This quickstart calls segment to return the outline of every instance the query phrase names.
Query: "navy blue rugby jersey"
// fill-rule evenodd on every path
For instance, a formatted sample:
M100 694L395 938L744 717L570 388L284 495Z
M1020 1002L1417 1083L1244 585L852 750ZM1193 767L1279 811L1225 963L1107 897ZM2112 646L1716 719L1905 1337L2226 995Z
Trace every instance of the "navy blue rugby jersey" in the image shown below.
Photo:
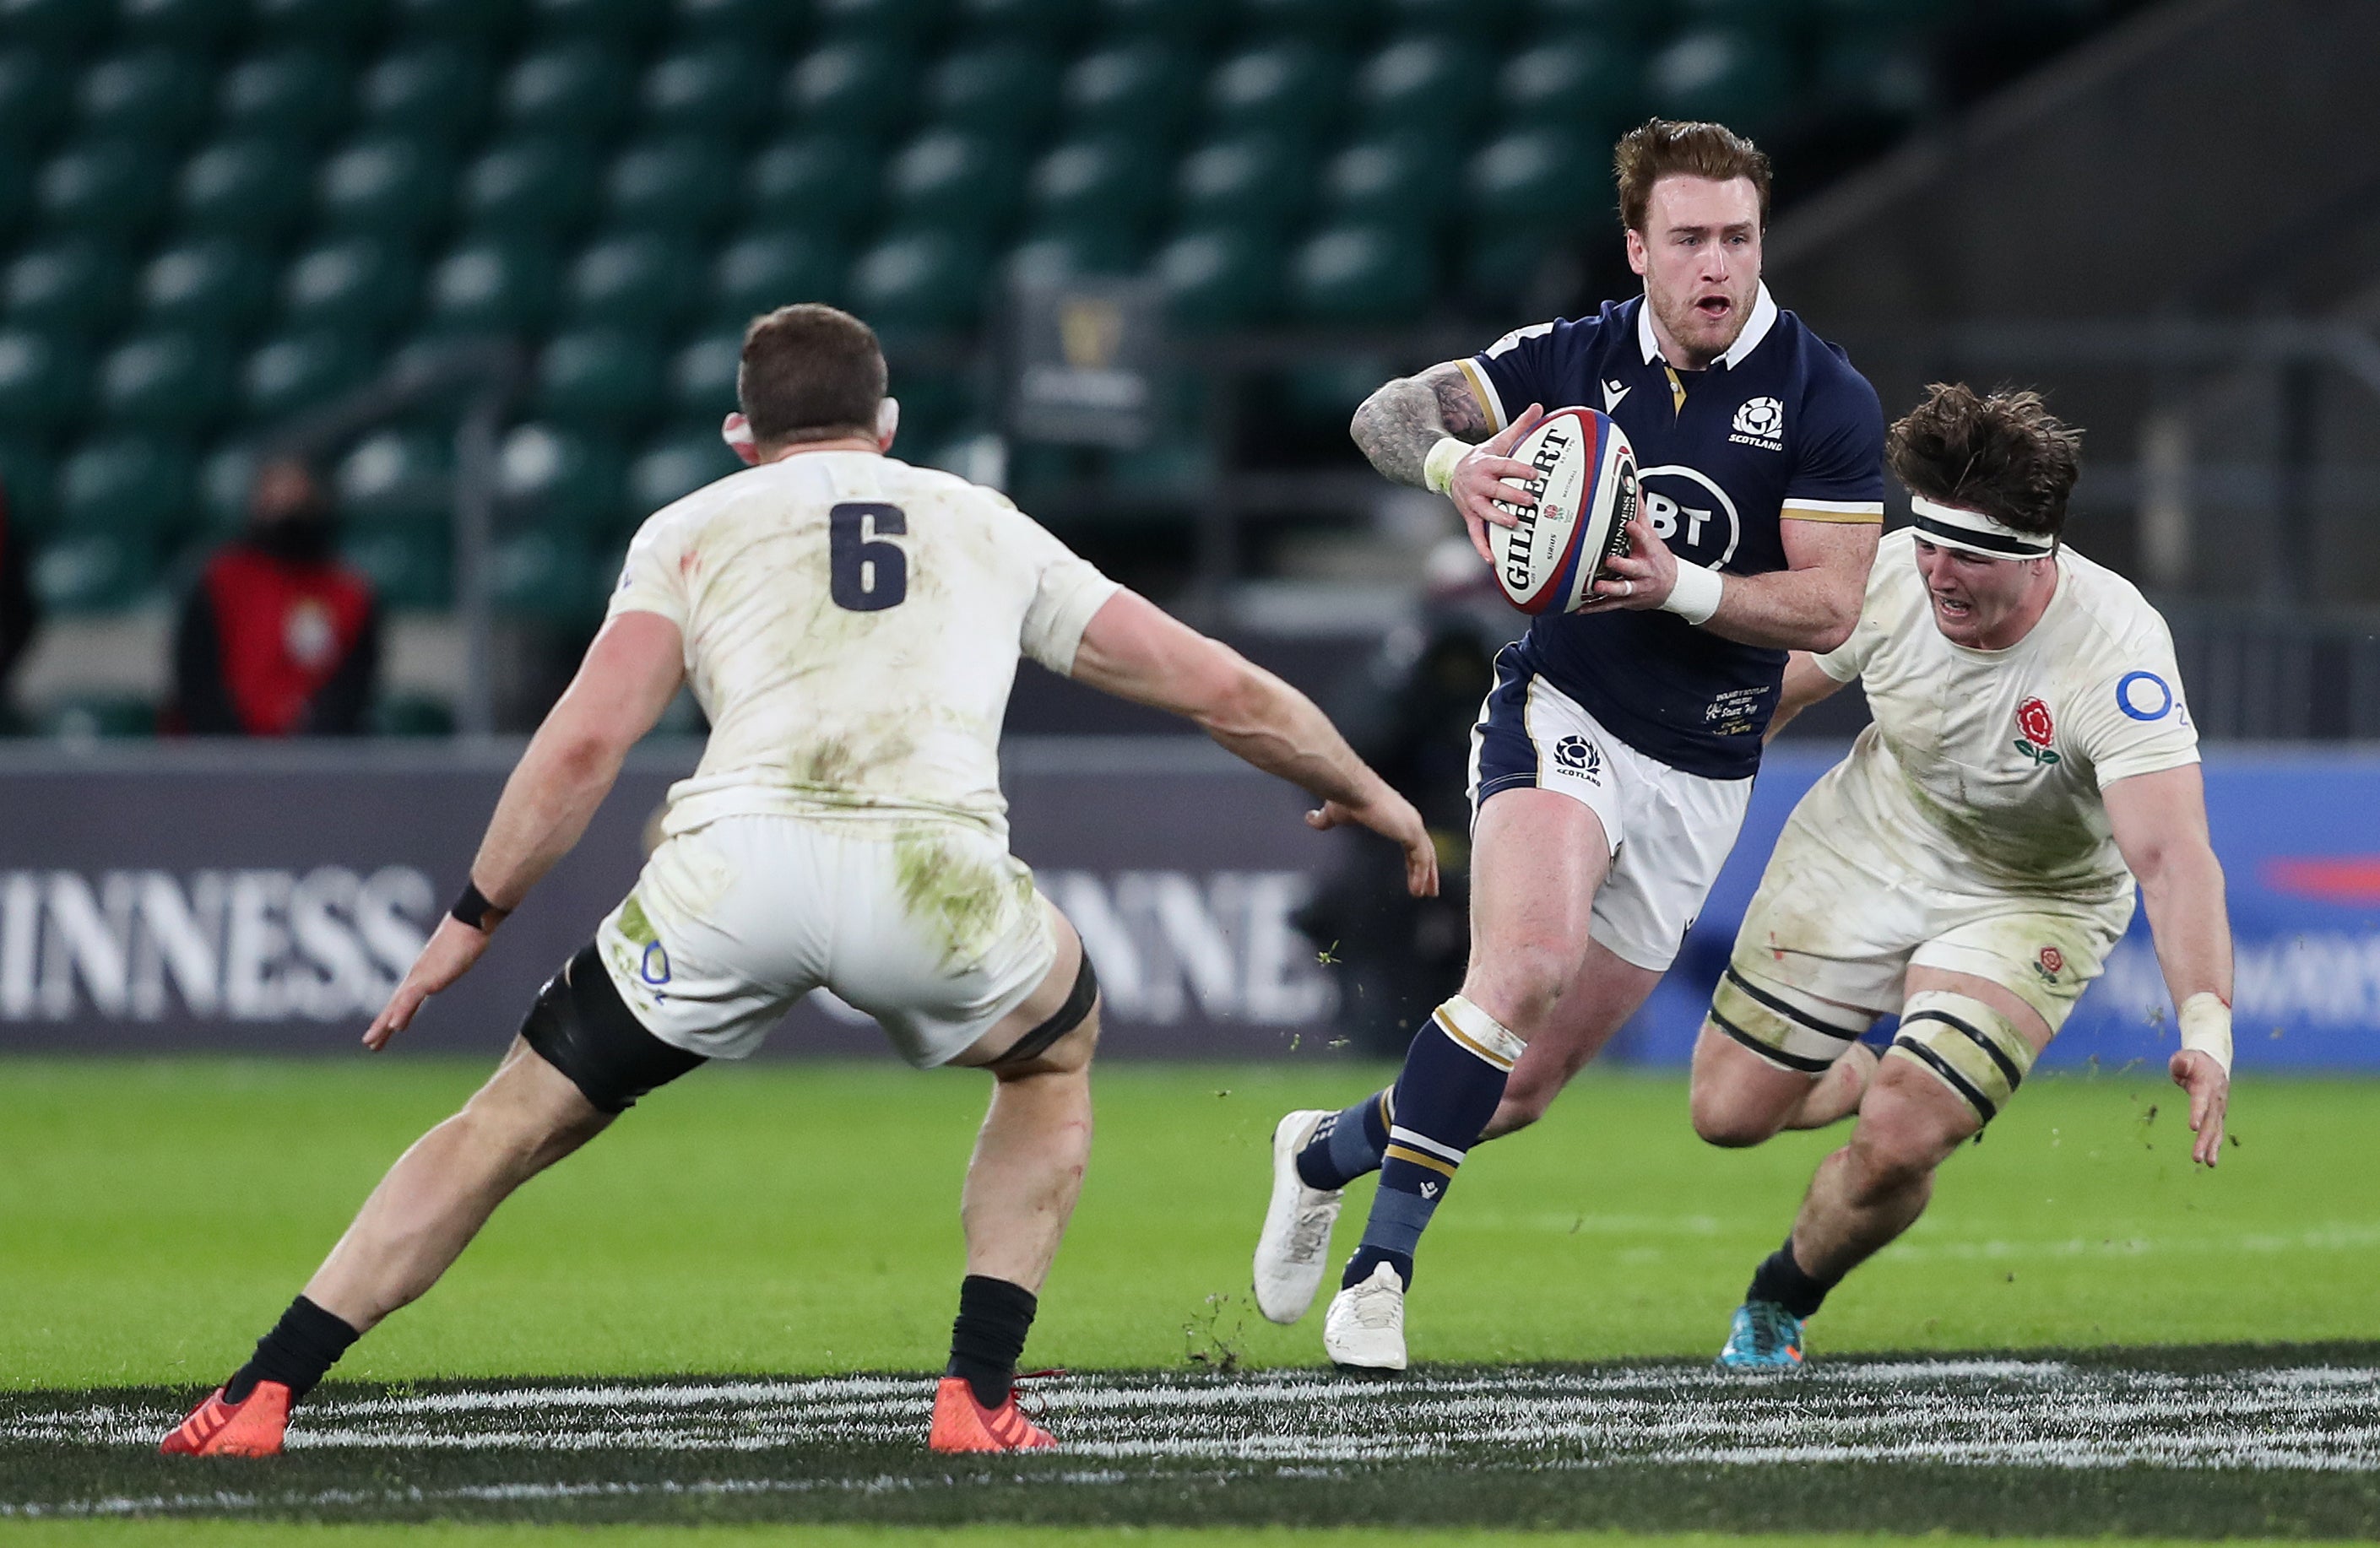
M1676 372L1660 356L1642 296L1603 305L1595 317L1521 328L1461 365L1498 430L1530 405L1597 406L1621 425L1637 454L1645 512L1656 532L1679 557L1740 575L1787 569L1779 520L1882 523L1884 423L1876 393L1839 351L1776 305L1763 284L1747 325L1727 355L1704 372ZM1532 665L1632 747L1664 763L1708 779L1745 779L1757 771L1763 734L1777 702L1786 652L1732 642L1666 611L1618 611L1590 616L1538 615L1523 644Z

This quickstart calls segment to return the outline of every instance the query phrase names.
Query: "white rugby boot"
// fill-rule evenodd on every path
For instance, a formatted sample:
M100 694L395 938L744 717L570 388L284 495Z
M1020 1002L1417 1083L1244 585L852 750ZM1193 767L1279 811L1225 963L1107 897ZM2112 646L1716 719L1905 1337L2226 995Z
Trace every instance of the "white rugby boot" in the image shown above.
M1403 1328L1403 1284L1392 1265L1384 1262L1364 1281L1338 1292L1327 1312L1324 1333L1325 1352L1340 1367L1401 1372L1406 1369L1407 1360Z
M1332 1115L1327 1110L1293 1110L1276 1125L1272 1141L1273 1180L1269 1203L1253 1260L1253 1294L1258 1308L1269 1320L1284 1324L1296 1323L1309 1309L1324 1274L1330 1235L1342 1205L1343 1191L1307 1187L1297 1170L1296 1158L1322 1121Z

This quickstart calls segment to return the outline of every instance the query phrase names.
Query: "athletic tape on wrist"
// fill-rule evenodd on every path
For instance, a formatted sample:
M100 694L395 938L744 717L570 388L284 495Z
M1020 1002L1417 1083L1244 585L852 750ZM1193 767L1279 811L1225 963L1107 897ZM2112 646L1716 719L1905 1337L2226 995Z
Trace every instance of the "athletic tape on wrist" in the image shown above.
M1487 1062L1508 1072L1525 1049L1525 1042L1465 997L1458 995L1443 1002L1434 1014L1439 1024L1449 1036Z
M1722 599L1724 588L1720 572L1680 560L1676 582L1670 593L1660 605L1660 610L1677 614L1692 624L1701 625L1715 613Z
M1456 438L1449 436L1440 439L1427 454L1423 467L1426 487L1434 493L1448 494L1454 469L1457 464L1475 448Z
M2208 990L2190 996L2180 1008L2179 1021L2182 1049L2205 1053L2216 1062L2228 1076L2233 1063L2232 1012L2217 995Z

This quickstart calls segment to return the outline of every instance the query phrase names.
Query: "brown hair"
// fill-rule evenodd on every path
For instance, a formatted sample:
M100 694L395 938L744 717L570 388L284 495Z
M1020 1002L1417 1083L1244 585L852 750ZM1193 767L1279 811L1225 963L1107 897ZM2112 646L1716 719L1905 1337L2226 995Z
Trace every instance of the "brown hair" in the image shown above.
M1627 132L1615 146L1613 167L1623 225L1644 235L1651 194L1658 180L1666 175L1690 175L1721 182L1748 177L1756 191L1761 226L1767 225L1772 175L1768 157L1749 139L1715 122L1670 121L1656 117Z
M2062 530L2070 493L2079 475L2080 430L2057 419L2035 391L2008 391L1981 395L1963 383L1931 384L1923 402L1888 429L1886 459L1893 474L1914 493L1949 504L1980 510L2011 529L2053 538Z
M866 323L844 311L823 304L805 303L783 307L754 320L745 333L737 379L737 398L757 441L766 444L823 440L852 434L874 436L879 408L887 388L887 369L877 336Z

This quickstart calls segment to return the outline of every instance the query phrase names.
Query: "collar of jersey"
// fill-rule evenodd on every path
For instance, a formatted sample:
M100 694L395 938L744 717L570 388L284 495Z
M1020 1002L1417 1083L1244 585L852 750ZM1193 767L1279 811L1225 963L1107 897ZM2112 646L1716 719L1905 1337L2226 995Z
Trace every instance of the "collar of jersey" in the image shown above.
M1779 312L1764 281L1759 286L1753 313L1734 344L1715 362L1734 369L1763 342L1774 326ZM1654 332L1648 300L1640 300L1637 331L1642 358L1646 365L1658 364L1663 358Z

